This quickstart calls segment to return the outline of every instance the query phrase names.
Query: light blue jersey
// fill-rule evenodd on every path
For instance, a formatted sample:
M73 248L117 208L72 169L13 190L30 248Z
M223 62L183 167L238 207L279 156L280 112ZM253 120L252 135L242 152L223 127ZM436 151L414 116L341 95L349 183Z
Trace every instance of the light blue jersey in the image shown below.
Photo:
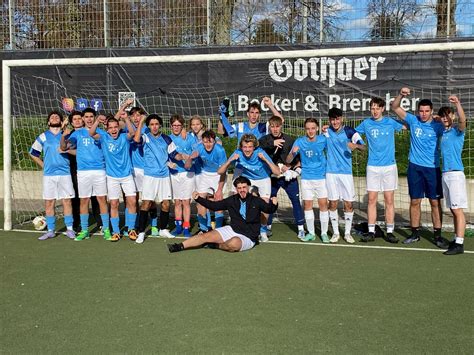
M240 122L231 125L234 130L234 134L229 136L233 138L237 136L238 143L243 135L246 134L253 134L257 139L257 140L269 133L268 130L268 123L258 122L254 128L251 128L248 123L249 122Z
M457 125L453 125L450 129L444 131L441 142L442 168L442 172L455 171L463 171L464 167L461 159L463 146L464 144L465 132L458 129Z
M367 118L354 129L358 132L365 135L368 142L368 166L388 166L396 164L395 155L395 138L394 133L402 130L403 125L395 120L388 117L382 117L379 121L372 118Z
M132 139L130 142L130 151L132 166L134 168L144 169L144 158L143 145L135 143ZM143 126L140 134L144 134L149 132L149 131L148 127L144 126ZM122 130L126 133L128 133L128 128L126 125ZM132 123L133 127L136 129L135 125Z
M195 161L195 165L199 166L199 171L203 171L207 172L216 173L220 166L221 166L225 163L227 159L225 149L219 144L215 143L213 148L209 153L205 148L202 143L198 144L195 150L199 156Z
M352 152L348 145L349 141L355 144L364 144L359 134L354 128L348 126L344 126L336 132L331 126L324 135L328 138L327 153L327 173L340 174L347 174L352 175Z
M170 137L174 143L176 147L177 152L181 154L191 155L193 151L193 148L197 142L197 138L193 135L187 134L185 140L179 135L170 134ZM175 169L171 169L171 173L173 174L181 172L190 171L194 172L194 165L188 170L184 169L185 161L180 161L174 159L170 160L177 165Z
M105 170L105 162L100 142L89 135L89 131L87 128L83 127L72 132L68 139L71 144L76 147L77 171L97 170ZM101 135L107 134L103 129L97 129L97 133Z
M177 155L176 146L169 136L162 134L156 137L149 132L141 136L141 143L144 153L144 175L159 178L169 176L169 169L167 164L170 159Z
M108 133L100 134L100 141L101 143L106 165L106 174L111 177L120 178L131 175L132 167L131 160L129 152L130 148L130 142L127 136L127 133L121 132L117 138L118 139L114 139Z
M231 156L235 154L239 154L239 159L233 162L235 165L236 170L240 170L242 171L241 175L248 178L252 180L260 180L264 179L269 178L271 174L271 170L269 166L262 160L258 156L259 153L263 153L267 160L271 162L272 160L264 150L258 147L252 154L249 158L246 157L242 151L243 150L238 149L233 152Z
M444 130L444 126L439 122L432 120L428 122L422 122L419 117L407 112L406 114L405 121L408 124L410 132L410 143L409 160L411 163L426 167L439 167L440 163L440 157L439 148L440 138L443 134Z
M310 141L307 136L297 138L292 148L296 147L300 148L297 153L300 155L302 172L301 173L301 178L305 180L316 180L325 179L327 159L326 158L325 151L327 147L327 138L323 135L319 135L315 137L314 141Z
M31 155L38 157L43 153L43 163L44 161L43 173L45 176L49 176L70 175L70 163L68 153L59 153L60 142L62 134L61 132L55 135L49 130L38 136L29 151Z

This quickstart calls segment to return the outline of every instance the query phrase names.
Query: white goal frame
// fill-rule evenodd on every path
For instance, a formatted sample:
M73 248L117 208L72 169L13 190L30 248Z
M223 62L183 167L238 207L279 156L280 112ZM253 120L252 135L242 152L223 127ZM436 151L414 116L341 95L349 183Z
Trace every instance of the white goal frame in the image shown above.
M4 175L4 230L12 230L12 182L11 177L12 173L11 148L12 139L11 124L11 69L17 67L38 67L92 65L133 64L169 63L231 61L277 59L286 59L331 56L350 56L374 54L375 47L378 54L418 53L431 51L440 52L474 50L474 41L460 41L458 42L443 42L416 44L337 48L278 51L232 53L178 55L150 56L122 57L42 59L3 60L2 64L3 86L3 153Z

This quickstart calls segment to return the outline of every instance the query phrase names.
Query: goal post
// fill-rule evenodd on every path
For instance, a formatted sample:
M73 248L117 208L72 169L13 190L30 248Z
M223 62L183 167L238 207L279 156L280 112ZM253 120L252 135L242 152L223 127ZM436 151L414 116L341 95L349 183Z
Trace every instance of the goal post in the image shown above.
M292 82L291 90L301 84L301 95L293 91L293 101L289 100L288 107L302 103L304 95L314 89L313 85L322 85L323 88L316 87L320 100L324 95L337 94L338 86L342 93L361 93L365 95L382 93L373 86L360 86L350 83L354 76L348 74L348 68L362 76L375 75L367 60L353 61L347 58L370 55L376 57L384 55L408 55L413 56L423 53L465 52L473 60L474 41L451 42L355 47L308 49L295 49L276 51L246 51L204 54L200 53L172 55L114 57L3 60L2 64L3 114L4 219L4 230L11 230L13 226L12 159L13 132L12 127L12 80L12 70L19 70L23 68L62 68L79 67L83 68L105 66L140 66L144 68L153 65L165 64L170 66L191 63L243 63L252 69L252 63L265 63L259 65L269 70L260 81L262 69L254 80L264 82L258 92L263 92L266 84L270 91L282 83ZM364 110L360 108L360 114L352 114L363 102L338 101L335 96L332 104L345 105L344 113L352 118L362 119ZM303 110L296 112L290 110L288 114L290 128L297 132L301 127L301 119L307 113ZM193 110L192 103L200 99L203 111L210 100L199 96L203 90L197 87L193 91L193 101L184 95L178 102L191 102L189 111ZM156 110L163 108L163 102L143 94L142 102L147 103ZM221 86L214 93L221 97L236 93L242 88L237 86L231 89ZM420 92L436 91L435 97L442 97L441 90L434 87L439 83L430 82L427 89L418 86ZM467 78L470 82L465 85L474 92L474 79L471 72ZM390 81L391 77L381 78L379 72L379 86ZM45 117L47 113L45 105L37 114ZM469 103L468 112L474 112L474 103ZM324 112L316 110L319 118L324 118ZM29 104L27 99L15 105L25 105ZM275 95L283 104L284 96ZM170 105L170 109L178 107L180 103ZM36 91L25 86L21 90ZM412 67L413 75L417 75L415 66ZM28 73L21 80L28 80ZM212 77L213 73L208 73L208 78ZM66 93L72 89L64 89ZM332 57L338 58L337 63ZM183 92L188 92L186 87ZM310 84L304 84L309 80Z

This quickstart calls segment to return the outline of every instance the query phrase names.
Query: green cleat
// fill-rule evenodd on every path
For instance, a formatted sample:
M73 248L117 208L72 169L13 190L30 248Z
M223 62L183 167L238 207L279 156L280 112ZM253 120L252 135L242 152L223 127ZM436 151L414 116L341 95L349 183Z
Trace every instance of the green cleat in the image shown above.
M112 237L112 235L109 228L103 230L103 236L104 240L110 241Z
M322 234L321 237L322 242L326 244L331 242L330 241L330 240L327 234Z
M314 241L316 239L315 235L309 233L307 234L302 238L301 237L301 241L306 242L310 241Z
M150 236L153 237L159 237L159 229L156 227L151 227L151 232Z
M90 238L89 231L87 230L82 230L74 239L74 241L82 241Z

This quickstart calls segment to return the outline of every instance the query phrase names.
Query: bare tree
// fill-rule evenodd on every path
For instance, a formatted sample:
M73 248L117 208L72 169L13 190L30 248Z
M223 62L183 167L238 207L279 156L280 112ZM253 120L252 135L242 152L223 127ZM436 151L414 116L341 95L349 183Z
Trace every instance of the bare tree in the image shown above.
M277 32L273 23L270 19L264 19L258 23L256 32L253 40L253 44L268 44L285 43L286 41L285 36Z
M211 25L211 39L210 44L223 45L231 45L231 33L232 17L236 0L211 0Z
M367 10L371 27L369 31L368 36L373 40L398 39L406 37L409 33L409 25L415 18L418 6L416 0L369 0Z

